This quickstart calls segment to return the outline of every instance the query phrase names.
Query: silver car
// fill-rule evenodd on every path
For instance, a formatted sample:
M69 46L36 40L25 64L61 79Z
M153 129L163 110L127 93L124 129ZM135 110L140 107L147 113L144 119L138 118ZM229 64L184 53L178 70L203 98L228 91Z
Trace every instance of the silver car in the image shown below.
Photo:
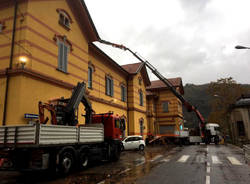
M143 151L145 147L145 142L142 137L143 136L139 136L135 135L133 136L128 136L124 138L122 142L123 144L122 150L130 150L137 149L141 151Z

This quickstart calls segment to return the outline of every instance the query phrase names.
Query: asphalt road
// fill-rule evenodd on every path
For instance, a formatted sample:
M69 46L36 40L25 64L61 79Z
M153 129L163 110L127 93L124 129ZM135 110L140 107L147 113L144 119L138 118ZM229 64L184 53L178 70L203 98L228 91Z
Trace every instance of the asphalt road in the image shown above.
M176 148L176 154L168 156L163 156L162 159L166 161L152 169L149 174L137 180L136 183L141 184L151 184L152 182L155 184L169 184L211 184L250 184L250 169L249 165L245 164L243 152L240 148L231 145L227 146L221 145L194 145L192 146L187 146L179 148Z
M94 163L85 170L76 172L66 177L56 176L51 176L46 173L32 173L22 174L14 172L0 172L0 183L18 183L61 184L123 184L196 184L237 184L246 184L250 183L250 166L245 164L243 152L240 148L230 145L226 146L222 145L195 145L191 146L174 147L168 146L147 147L144 152L134 151L127 151L123 152L119 161L111 163L107 162L98 163Z

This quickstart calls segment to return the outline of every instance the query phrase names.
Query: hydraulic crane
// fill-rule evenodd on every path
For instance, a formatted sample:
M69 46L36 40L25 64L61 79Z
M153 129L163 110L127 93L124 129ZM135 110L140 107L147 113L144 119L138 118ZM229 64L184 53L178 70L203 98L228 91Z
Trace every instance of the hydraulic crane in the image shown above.
M103 40L99 40L100 43L113 46L113 47L121 49L125 51L129 51L135 57L147 66L152 72L154 74L166 85L177 98L181 101L188 111L189 112L195 112L195 113L198 118L200 122L199 124L201 136L204 140L206 143L207 141L207 135L206 131L205 126L206 123L204 118L195 106L191 105L187 100L185 100L183 96L177 92L171 83L151 64L146 60L144 59L135 52L134 52L129 48L125 46L120 44L116 44L108 41Z

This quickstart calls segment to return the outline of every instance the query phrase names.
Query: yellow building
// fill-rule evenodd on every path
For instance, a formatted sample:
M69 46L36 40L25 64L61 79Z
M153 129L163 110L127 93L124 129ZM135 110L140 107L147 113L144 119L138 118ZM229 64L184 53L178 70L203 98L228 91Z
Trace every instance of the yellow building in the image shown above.
M154 135L177 136L174 131L180 131L180 129L184 128L183 121L182 103L168 88L162 81L158 80L156 81L151 81L151 85L147 89L147 113L149 129L149 132ZM172 84L176 91L183 95L184 91L181 78L172 78L167 80Z
M132 135L141 135L145 137L147 136L148 131L148 127L146 111L146 105L147 107L146 98L146 87L150 85L150 81L147 72L146 67L144 63L136 63L132 64L124 65L122 67L129 73L128 84L128 113L129 125L128 123L129 129L129 134Z
M154 93L154 89L149 87L151 84L144 64L138 63L121 66L114 61L101 50L92 43L100 38L83 0L44 0L40 1L32 0L2 0L0 4L0 117L1 125L22 124L26 124L30 120L24 118L24 114L38 114L38 101L46 102L62 97L68 98L71 95L73 87L79 82L85 81L87 88L87 94L92 103L93 108L96 113L101 113L112 112L121 116L126 120L127 124L124 136L134 134L146 136L150 131L154 131L152 121L148 121L147 108L152 106L150 97L146 97L146 87ZM159 122L169 118L164 114L160 114L153 117L157 119L162 118ZM156 93L159 99L164 99L166 94ZM177 112L178 116L172 114L176 122L182 117ZM79 115L84 111L83 107L79 108ZM80 122L83 122L83 117L79 117ZM170 103L176 103L173 99ZM157 108L161 106L159 101ZM170 97L171 93L166 95Z

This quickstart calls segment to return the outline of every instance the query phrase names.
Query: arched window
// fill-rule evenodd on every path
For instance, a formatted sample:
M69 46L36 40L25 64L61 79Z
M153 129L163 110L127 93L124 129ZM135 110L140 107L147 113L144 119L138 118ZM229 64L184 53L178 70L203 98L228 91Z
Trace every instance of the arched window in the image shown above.
M59 9L55 10L59 13L59 24L65 28L65 29L70 30L70 24L74 23L73 22L70 16L65 10L61 9Z

